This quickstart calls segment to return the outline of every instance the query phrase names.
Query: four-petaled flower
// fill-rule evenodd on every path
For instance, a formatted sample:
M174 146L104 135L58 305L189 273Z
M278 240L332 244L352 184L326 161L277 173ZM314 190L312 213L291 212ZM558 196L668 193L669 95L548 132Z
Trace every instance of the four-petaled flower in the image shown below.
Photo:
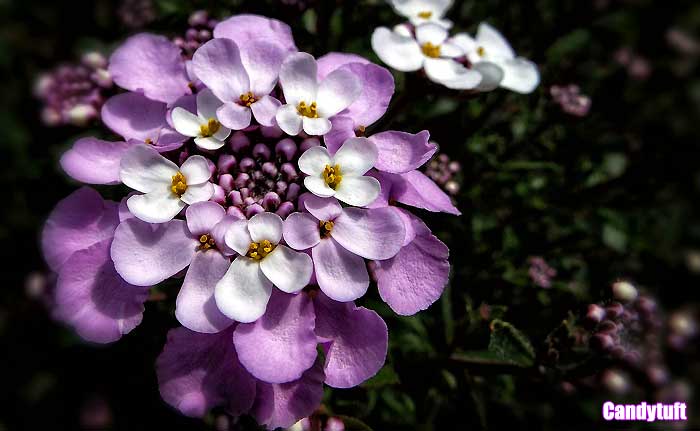
M447 28L452 28L452 22L444 18L445 13L453 5L453 0L390 0L391 4L397 13L407 18L412 24L416 26L427 23L435 23Z
M372 168L377 160L378 154L376 146L366 138L349 138L332 157L325 147L316 146L309 149L299 158L299 169L309 176L304 179L304 184L309 191L317 196L325 198L334 197L347 204L360 207L368 205L376 199L380 191L380 184L375 178L363 175Z
M196 98L197 110L196 115L184 108L179 106L172 110L171 117L174 128L181 134L186 136L193 137L196 145L201 148L207 150L216 150L224 146L226 138L230 136L231 130L220 122L217 115L217 111L224 104L214 94L211 90L205 89L198 93Z
M215 191L209 180L212 174L207 161L204 157L197 155L189 157L180 168L174 163L162 156L154 149L146 145L140 144L129 149L121 159L120 176L122 183L143 194L131 196L127 201L128 210L137 218L150 223L163 223L173 219L187 205L209 200Z

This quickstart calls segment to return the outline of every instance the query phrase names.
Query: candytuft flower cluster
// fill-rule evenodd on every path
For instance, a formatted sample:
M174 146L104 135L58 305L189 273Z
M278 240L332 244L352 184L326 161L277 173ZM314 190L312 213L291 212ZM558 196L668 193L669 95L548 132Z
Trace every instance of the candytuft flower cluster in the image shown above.
M387 357L388 328L376 312L352 303L367 292L373 279L383 300L399 315L413 315L439 299L449 276L448 249L409 208L459 215L449 196L420 169L437 151L426 130L416 134L387 130L367 137L365 130L383 116L395 89L391 72L354 54L330 53L318 59L297 49L288 25L257 15L236 15L215 25L212 39L198 46L191 55L166 37L145 33L130 36L111 56L107 71L123 92L107 100L100 112L103 124L122 139L112 142L93 137L79 139L61 158L61 166L71 178L88 185L122 185L131 192L118 202L103 199L96 190L86 185L61 201L51 214L43 231L42 246L48 265L57 275L55 315L70 325L87 341L112 343L139 325L150 288L166 281L178 285L175 315L182 327L172 330L155 367L163 399L187 416L202 416L213 407L223 407L233 415L249 414L270 428L289 427L313 412L321 401L324 383L335 388L355 387L378 372Z

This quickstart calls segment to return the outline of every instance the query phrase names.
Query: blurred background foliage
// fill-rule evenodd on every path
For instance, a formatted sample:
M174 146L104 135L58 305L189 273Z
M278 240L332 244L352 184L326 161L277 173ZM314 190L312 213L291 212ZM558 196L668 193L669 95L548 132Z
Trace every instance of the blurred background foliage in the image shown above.
M397 317L383 303L374 289L361 303L380 312L391 330L388 364L375 378L352 390L326 390L325 411L356 418L375 430L515 429L550 430L605 429L600 412L603 400L629 401L654 400L658 388L645 385L615 396L597 375L607 364L587 371L594 384L579 386L548 355L547 338L566 318L569 325L585 312L588 303L611 301L610 284L619 278L630 279L658 301L663 314L682 307L697 316L700 274L700 89L699 62L700 3L692 1L614 0L458 1L447 16L455 22L455 30L473 32L482 20L500 28L519 54L534 60L541 68L542 85L530 96L499 91L475 96L449 92L416 75L396 74L397 94L389 111L373 130L430 131L441 152L460 163L458 204L463 216L421 214L431 228L450 248L453 271L444 297L429 310L412 317ZM88 49L107 53L124 37L138 31L120 20L121 1L0 0L0 71L4 85L0 94L0 182L3 186L0 226L2 293L0 297L1 380L0 430L81 429L221 429L221 420L216 411L203 422L179 416L159 399L153 364L165 341L166 328L177 326L172 312L175 290L165 286L147 306L143 325L113 346L89 346L52 320L35 289L27 288L27 277L46 271L38 247L38 233L50 209L77 186L58 169L57 158L80 135L101 135L100 127L44 127L40 121L40 104L31 94L37 74L63 62L74 62ZM381 0L240 0L216 1L153 0L154 19L143 28L172 36L185 32L189 13L204 8L215 18L237 13L260 13L291 24L299 48L319 56L329 51L354 52L377 61L368 42L374 27L398 25L400 18ZM700 425L692 395L700 378L696 341L668 364L672 380L686 385L692 427ZM593 102L587 116L567 114L550 94L551 86L575 84ZM538 257L544 263L546 284L536 277ZM246 419L233 429L256 429Z

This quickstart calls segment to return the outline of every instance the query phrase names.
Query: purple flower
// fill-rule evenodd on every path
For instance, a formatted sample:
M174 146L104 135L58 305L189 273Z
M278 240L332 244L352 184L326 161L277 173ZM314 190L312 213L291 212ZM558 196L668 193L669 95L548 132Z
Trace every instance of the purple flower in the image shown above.
M260 40L278 45L290 52L297 52L298 50L295 44L290 26L278 20L251 14L239 14L231 17L223 21L216 26L214 30L214 38L224 38L233 40L240 47L244 47L252 42Z
M193 137L196 145L201 148L207 150L215 150L219 149L225 145L225 140L230 136L231 130L222 123L219 118L220 109L224 106L223 102L217 98L211 90L206 89L199 92L196 97L196 115L188 110L180 106L176 106L172 111L171 118L174 128L183 135Z
M391 258L397 254L403 243L405 232L402 219L389 208L377 209L342 208L338 202L332 199L323 199L313 196L306 196L305 207L309 213L295 213L289 216L284 225L284 238L291 247L300 250L311 250L317 283L323 292L336 301L347 302L363 296L369 285L369 277L363 259L383 260Z

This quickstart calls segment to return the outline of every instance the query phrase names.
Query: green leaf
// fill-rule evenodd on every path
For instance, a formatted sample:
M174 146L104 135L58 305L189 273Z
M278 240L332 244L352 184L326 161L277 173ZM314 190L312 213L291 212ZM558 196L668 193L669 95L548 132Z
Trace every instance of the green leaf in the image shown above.
M488 349L491 352L498 358L504 360L511 361L516 365L526 367L533 366L535 355L534 349L526 336L509 323L501 320L494 320L491 324L491 336Z
M392 385L399 384L400 382L399 376L391 365L388 364L383 367L380 370L376 375L361 385L364 389L374 389Z

